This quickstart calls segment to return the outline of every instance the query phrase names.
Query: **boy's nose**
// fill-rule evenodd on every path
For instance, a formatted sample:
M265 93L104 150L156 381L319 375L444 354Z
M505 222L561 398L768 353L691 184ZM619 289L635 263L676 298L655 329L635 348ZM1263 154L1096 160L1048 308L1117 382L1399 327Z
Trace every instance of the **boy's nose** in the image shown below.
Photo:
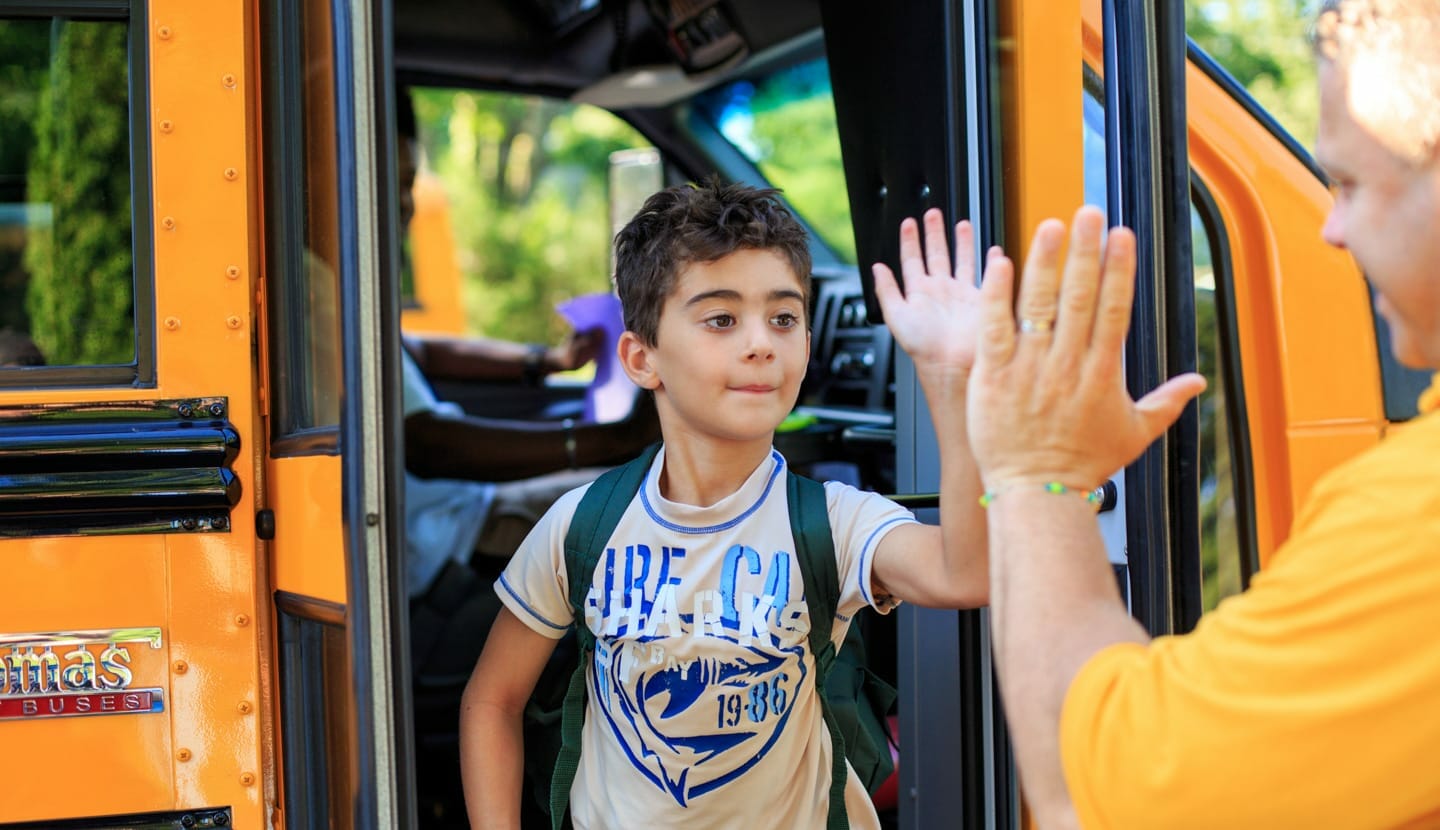
M747 346L747 359L768 361L775 359L775 350L774 343L766 327L760 326L751 328L748 333Z

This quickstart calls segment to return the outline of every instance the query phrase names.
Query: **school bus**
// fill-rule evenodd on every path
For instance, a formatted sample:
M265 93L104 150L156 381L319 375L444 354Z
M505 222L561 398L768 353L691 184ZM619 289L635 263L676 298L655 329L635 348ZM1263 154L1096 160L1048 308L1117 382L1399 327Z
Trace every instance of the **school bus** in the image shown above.
M815 237L814 357L797 428L776 440L796 466L909 498L925 518L937 481L935 442L912 368L881 325L863 264L894 260L898 219L938 205L1020 256L1033 225L1089 201L1140 232L1140 283L1126 363L1133 390L1198 367L1211 389L1147 454L1109 483L1102 526L1125 597L1152 635L1184 630L1266 564L1315 478L1413 415L1423 377L1397 367L1354 263L1320 242L1327 182L1302 147L1184 35L1181 4L1120 0L918 0L892 6L808 0L661 2L574 0L56 0L0 3L0 425L0 729L3 827L464 827L456 776L454 710L463 677L419 677L412 671L403 555L400 331L460 333L474 319L493 327L553 297L466 300L476 276L521 267L501 228L521 224L552 252L591 245L559 266L556 292L604 289L606 240L632 200L606 191L610 151L642 151L656 185L710 176L778 186ZM866 631L876 669L899 685L899 781L881 812L894 827L1020 827L1025 821L991 669L985 613L903 609ZM413 98L425 154L409 238L401 238L395 96ZM435 388L476 412L543 417L576 390L561 383L527 390ZM570 141L584 164L536 178L555 141ZM499 211L544 198L570 203L569 218Z

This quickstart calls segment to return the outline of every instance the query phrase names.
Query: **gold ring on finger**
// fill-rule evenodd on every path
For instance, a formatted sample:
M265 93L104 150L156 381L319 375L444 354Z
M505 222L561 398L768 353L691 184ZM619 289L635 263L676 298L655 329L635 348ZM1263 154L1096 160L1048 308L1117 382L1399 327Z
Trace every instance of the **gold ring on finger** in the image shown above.
M1019 331L1022 333L1048 333L1052 331L1053 327L1053 320L1041 319L1021 318L1019 325Z

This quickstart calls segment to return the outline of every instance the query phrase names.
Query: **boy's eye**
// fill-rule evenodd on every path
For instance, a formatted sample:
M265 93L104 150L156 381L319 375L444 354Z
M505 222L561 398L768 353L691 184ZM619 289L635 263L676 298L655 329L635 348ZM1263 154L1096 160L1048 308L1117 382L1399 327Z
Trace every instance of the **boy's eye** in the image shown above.
M705 319L705 324L712 328L723 329L735 326L735 318L729 314L718 314Z
M789 329L799 325L800 319L798 316L790 312L782 312L772 317L771 324L782 329Z

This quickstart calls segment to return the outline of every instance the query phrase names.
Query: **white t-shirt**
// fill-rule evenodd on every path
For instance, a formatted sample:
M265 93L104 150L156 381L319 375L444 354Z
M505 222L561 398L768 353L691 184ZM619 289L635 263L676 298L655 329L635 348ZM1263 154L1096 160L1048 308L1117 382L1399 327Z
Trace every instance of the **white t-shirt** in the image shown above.
M587 669L588 699L579 769L571 793L571 814L577 829L638 827L805 828L825 826L831 777L830 739L814 689L814 664L807 640L809 622L788 514L783 456L773 451L736 493L707 508L666 501L657 485L664 459L663 448L641 489L625 513L596 569L585 620L597 637L594 661ZM572 623L562 545L584 487L564 495L537 524L495 586L502 602L531 629L558 640ZM856 611L867 604L887 613L893 605L875 602L870 583L876 545L891 529L915 521L911 513L878 495L831 481L825 488L841 591L831 637L840 644ZM878 828L878 818L853 770L847 783L847 810L852 828Z
M412 598L426 591L450 558L462 563L468 561L488 515L495 489L492 483L447 479L424 479L406 472L404 497L406 530L405 568L408 592ZM461 412L457 404L437 400L424 376L407 351L402 347L403 409L406 417L420 411Z

